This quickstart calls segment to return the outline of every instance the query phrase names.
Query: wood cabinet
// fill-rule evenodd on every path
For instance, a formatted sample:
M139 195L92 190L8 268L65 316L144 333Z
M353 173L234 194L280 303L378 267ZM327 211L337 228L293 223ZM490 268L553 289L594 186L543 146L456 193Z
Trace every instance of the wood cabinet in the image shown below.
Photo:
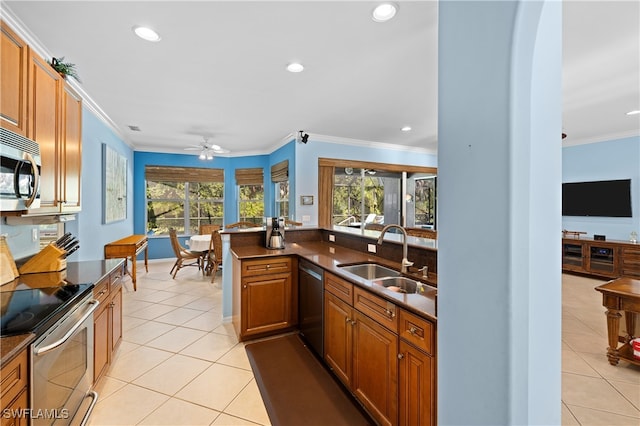
M234 258L234 304L233 323L240 340L272 334L293 328L298 323L297 259L289 256L278 256L269 258L241 260Z
M0 369L0 409L3 414L1 422L1 426L16 425L28 425L28 416L5 416L4 413L16 413L20 410L25 410L29 407L28 394L28 370L29 366L28 361L28 347Z
M27 66L29 53L27 44L19 37L4 22L0 20L0 63L1 67L0 92L0 126L24 136L27 134Z
M562 243L562 270L582 273L601 277L612 278L624 277L635 278L640 278L640 244L622 241L602 241L590 239L581 239L563 238Z
M350 283L329 273L325 273L325 278L324 359L339 379L344 383L378 423L382 425L395 425L398 421L398 342L396 309L395 305L365 290L355 287Z
M122 281L124 274L124 261L120 266L96 283L93 290L94 296L100 303L99 307L94 314L94 383L98 381L106 371L111 363L115 352L122 339Z
M0 55L2 74L0 96L0 125L37 142L40 148L41 159L40 200L40 208L29 210L33 214L62 213L77 212L81 210L80 196L81 188L82 99L48 63L25 44L3 21L1 27L1 44Z
M399 334L400 338L399 347L399 420L401 425L422 426L436 425L436 370L435 347L435 327L432 323L405 310L400 310L399 321Z

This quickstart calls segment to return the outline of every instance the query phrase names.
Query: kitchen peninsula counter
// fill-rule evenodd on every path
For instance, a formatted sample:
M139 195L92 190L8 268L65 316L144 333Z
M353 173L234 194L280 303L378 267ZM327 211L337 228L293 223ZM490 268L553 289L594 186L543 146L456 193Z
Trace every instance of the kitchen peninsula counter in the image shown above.
M365 289L419 315L427 318L435 322L437 321L436 308L436 290L426 290L424 294L411 294L397 293L350 274L346 275L338 265L345 264L368 262L377 263L400 271L399 263L359 251L320 241L302 241L304 242L286 243L285 249L269 249L256 245L244 245L231 248L232 254L240 260L279 256L285 256L296 255L317 265L329 272L352 282L356 285Z

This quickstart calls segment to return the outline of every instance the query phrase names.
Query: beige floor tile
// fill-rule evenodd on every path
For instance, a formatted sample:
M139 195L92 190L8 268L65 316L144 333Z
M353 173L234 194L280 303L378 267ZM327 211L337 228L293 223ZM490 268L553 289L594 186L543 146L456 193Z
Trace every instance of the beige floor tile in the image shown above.
M250 426L257 425L257 423L254 423L241 418L236 417L223 413L221 413L211 425L214 426ZM268 425L271 423L267 424Z
M95 384L94 390L99 394L98 401L100 401L122 388L128 383L105 375Z
M221 414L217 411L183 401L175 398L171 398L143 420L139 425L209 425Z
M155 410L162 404L170 398L166 396L131 384L127 384L126 386L96 404L90 420L90 425L135 425Z
M177 327L172 330L162 335L157 338L146 343L147 346L172 352L179 352L189 345L206 335L206 332L199 330L181 327Z
M130 382L139 377L173 355L169 352L143 346L121 356L117 357L111 367L107 372L107 376L127 382Z
M172 325L152 321L148 321L123 333L123 340L134 343L141 344L145 344L150 341L174 329L176 327Z
M172 297L166 299L161 302L162 304L174 306L179 307L183 307L199 299L200 297L196 295L190 294L178 294L174 293Z
M576 333L562 332L562 341L568 344L575 352L599 354L606 353L607 344L607 340L606 338L595 333Z
M223 412L261 424L269 424L269 418L262 399L257 385L255 379L252 379L249 383L225 409Z
M235 338L236 336L235 330L233 324L230 322L223 322L220 326L213 330L214 333L222 334L233 337Z
M130 297L134 300L146 301L153 303L160 303L166 300L176 296L176 293L167 291L152 289L140 289L134 293Z
M640 412L628 401L617 392L606 380L597 378L590 377L567 373L562 373L562 380L563 385L562 394L562 401L571 406L588 407L597 410L607 411L624 415L640 418ZM580 422L580 419L573 409L570 410L574 413Z
M140 347L142 345L126 341L123 339L118 346L114 355L114 357L117 357L127 353Z
M128 302L123 304L123 315L129 316L133 313L140 310L145 308L152 307L154 303L144 301L136 300L125 300Z
M152 304L154 305L129 313L128 315L133 317L145 319L152 320L160 316L172 311L176 309L176 307L168 305L156 304Z
M134 384L165 394L172 396L183 387L206 369L211 366L210 362L205 361L181 355L174 355L147 372L133 381Z
M609 380L609 383L614 387L628 400L640 411L640 384L636 384L624 382Z
M236 344L235 339L231 337L213 333L207 333L196 341L191 344L180 351L181 354L213 362L217 360L231 350Z
M579 406L568 405L568 408L582 426L594 426L598 425L605 426L639 426L638 418L626 416L605 411Z
M218 363L244 369L251 371L251 368L244 344L243 343L239 343L219 359L217 361Z
M208 311L215 308L220 306L220 302L216 300L211 296L207 296L196 300L184 306L184 307L192 309L197 309L203 311Z
M138 318L123 315L123 331L126 331L148 322L149 320Z
M613 380L627 382L636 384L640 384L640 366L629 363L623 360L619 361L618 366L612 366L608 361L605 352L598 353L600 354L584 353L578 354L595 370L604 378L608 380Z
M193 328L209 332L220 326L222 323L222 316L220 312L214 311L212 310L207 312L197 311L201 314L191 320L184 323L183 325L184 327Z
M249 382L253 377L252 373L245 370L239 369L218 364L214 364L177 393L175 397L217 410L222 411Z
M601 376L577 353L571 349L565 349L563 346L562 353L562 372L578 374L583 375L600 378Z
M174 325L182 325L187 322L202 314L202 311L178 307L174 310L158 317L154 319L154 321L166 323Z
M561 412L561 424L564 426L580 426L580 424L577 420L573 415L567 406L563 403L562 405Z

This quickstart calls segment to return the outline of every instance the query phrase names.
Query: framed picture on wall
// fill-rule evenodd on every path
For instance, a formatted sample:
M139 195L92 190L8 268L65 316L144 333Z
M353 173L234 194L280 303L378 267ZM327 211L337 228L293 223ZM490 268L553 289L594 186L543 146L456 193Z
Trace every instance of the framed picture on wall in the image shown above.
M103 189L103 223L106 224L126 219L127 205L126 195L127 187L127 159L108 145L103 143Z
M311 195L304 195L302 196L301 197L301 205L313 205L314 203L314 197Z

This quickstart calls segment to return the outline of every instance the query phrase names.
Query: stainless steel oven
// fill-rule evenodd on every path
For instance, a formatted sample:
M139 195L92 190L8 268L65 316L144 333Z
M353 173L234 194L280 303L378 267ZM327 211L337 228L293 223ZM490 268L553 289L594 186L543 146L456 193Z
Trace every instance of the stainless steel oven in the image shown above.
M32 344L31 369L31 419L33 425L69 425L72 419L82 419L81 424L85 424L97 398L97 394L91 390L93 375L93 314L99 303L90 292L68 313L61 318ZM86 413L79 413L78 409L86 397L92 398Z

